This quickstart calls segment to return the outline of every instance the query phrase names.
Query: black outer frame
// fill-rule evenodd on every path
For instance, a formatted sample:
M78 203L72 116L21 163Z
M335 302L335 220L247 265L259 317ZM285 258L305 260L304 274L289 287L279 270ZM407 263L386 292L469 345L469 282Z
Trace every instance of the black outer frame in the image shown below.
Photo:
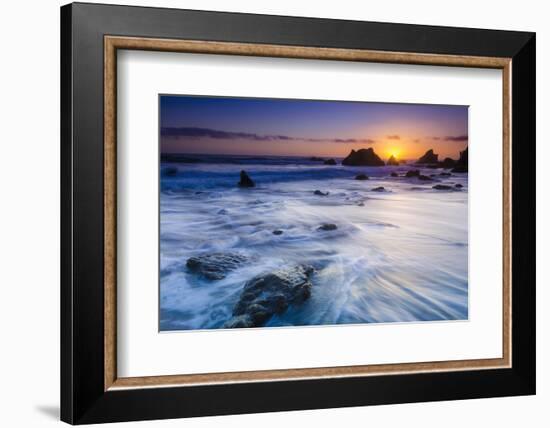
M75 3L61 7L61 420L77 424L338 407L535 394L535 39L535 33L320 19ZM103 192L103 35L111 35L361 49L422 53L503 57L512 58L512 158L513 172L512 195L512 369L503 369L343 378L104 391Z

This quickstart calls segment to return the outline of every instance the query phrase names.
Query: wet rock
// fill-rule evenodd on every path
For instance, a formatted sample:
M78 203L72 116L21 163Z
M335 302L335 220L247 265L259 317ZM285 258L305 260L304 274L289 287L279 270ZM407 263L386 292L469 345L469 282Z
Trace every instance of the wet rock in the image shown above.
M438 175L445 177L448 177L452 175L451 173L447 172L442 172Z
M433 149L429 149L423 156L418 159L416 163L419 164L437 164L438 162L438 155L433 152Z
M458 189L463 188L463 185L459 183L457 183L456 185L455 183L455 188L460 188Z
M324 158L315 156L311 156L309 159L312 161L324 161Z
M334 224L329 223L325 223L318 227L317 230L324 231L332 231L337 229L337 226Z
M399 163L396 158L392 155L388 160L386 163L386 165L391 166L398 166L399 164Z
M227 215L228 213L229 212L225 209L222 209L218 210L217 214L220 215Z
M327 192L323 192L319 190L315 190L313 193L315 194L313 195L322 196L328 196L329 194L328 190Z
M409 178L413 177L417 177L420 176L420 171L418 170L410 170L404 175Z
M456 162L454 159L447 157L439 164L444 168L447 169L453 168L456 164Z
M276 231L275 229L272 233L275 235L282 235L283 233L283 231L278 229Z
M384 166L385 164L383 160L376 154L372 148L366 149L360 149L356 151L352 149L349 155L342 161L342 165L351 166Z
M255 187L255 185L254 181L250 178L246 172L247 171L242 170L240 173L240 180L238 184L239 187L247 187L245 188Z
M386 189L382 186L374 188L370 191L377 192L384 192L385 190Z
M290 305L302 303L310 297L312 286L310 279L315 270L310 265L298 265L291 268L282 269L257 276L246 283L238 301L233 310L233 318L226 322L224 328L235 328L258 327L264 325L273 315L285 312Z
M355 176L355 180L367 180L370 178L365 174L359 174Z
M211 253L189 258L186 263L187 268L192 272L200 275L210 280L220 280L225 278L227 274L241 266L241 265L249 259L242 255L234 253Z
M161 173L162 176L168 177L172 177L177 175L178 171L179 170L175 167L164 167L166 168L162 168Z
M419 180L426 181L432 181L432 178L428 176L424 175L419 175L418 178Z
M452 190L452 187L448 185L438 184L436 186L435 184L432 188L436 190Z
M324 164L327 165L337 165L337 163L334 159L330 158L332 159L328 159L324 161Z
M398 174L395 172L393 172L389 175L391 175L391 177L398 177Z
M457 160L456 165L451 171L451 172L462 173L467 173L468 171L468 146L464 151L460 152L460 156L458 162Z

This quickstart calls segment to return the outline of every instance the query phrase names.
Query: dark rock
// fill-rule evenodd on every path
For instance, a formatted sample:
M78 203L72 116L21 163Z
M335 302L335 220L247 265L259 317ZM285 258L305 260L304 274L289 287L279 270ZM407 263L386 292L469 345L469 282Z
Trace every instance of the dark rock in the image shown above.
M398 174L395 172L393 172L389 175L391 175L391 177L398 177Z
M310 278L314 272L313 267L306 265L300 265L290 268L282 269L255 277L246 283L238 301L233 310L233 318L226 322L224 328L235 328L258 327L264 325L273 315L283 313L290 305L302 303L310 297L312 285Z
M367 180L370 178L365 174L357 174L359 175L355 176L355 180Z
M324 161L324 158L315 156L313 156L309 158L311 161Z
M239 187L247 187L247 188L251 187L255 187L255 183L253 181L243 169L240 173L240 180L238 184Z
M379 192L384 192L385 190L385 188L381 186L379 187L374 188L370 191Z
M432 169L436 169L443 168L438 164L431 164L426 166L428 167L426 168Z
M438 190L452 190L452 187L448 185L438 184L434 186L431 188Z
M283 231L278 229L276 231L275 229L272 233L275 235L279 235L283 234Z
M353 166L384 166L385 164L375 152L371 147L367 149L351 150L350 154L342 161L342 165Z
M463 185L459 183L457 183L456 185L455 183L455 188L463 188Z
M218 210L217 214L222 215L227 215L228 213L229 212L225 209L222 209Z
M430 176L428 177L432 178L436 177L436 174L430 174Z
M429 149L423 156L418 159L416 163L419 164L437 164L438 162L438 155L433 152L433 149Z
M404 175L409 178L413 177L417 177L420 176L420 171L418 170L409 170L411 171L406 171L408 172Z
M334 224L329 223L325 223L318 227L317 230L326 231L332 231L337 229L337 226Z
M396 158L392 155L388 160L386 163L386 165L391 166L398 166L399 164L399 163Z
M196 273L210 280L222 280L230 272L238 268L242 264L248 260L248 258L242 255L233 253L212 253L199 256L192 257L187 260L186 265L191 272Z
M444 168L447 169L453 168L456 164L456 162L454 159L447 157L442 161L440 165Z
M172 177L177 175L178 171L179 170L175 167L166 167L161 170L161 175L167 177Z
M328 190L327 192L323 192L319 190L315 190L313 193L318 196L328 196L329 194Z
M432 181L432 177L431 179L429 176L423 175L419 175L418 178L419 180L426 181Z
M461 173L467 173L468 171L468 146L464 151L460 152L460 156L458 162L457 160L456 165L452 170L452 172Z
M334 159L330 158L332 159L328 159L324 161L324 164L327 165L337 165L337 163Z

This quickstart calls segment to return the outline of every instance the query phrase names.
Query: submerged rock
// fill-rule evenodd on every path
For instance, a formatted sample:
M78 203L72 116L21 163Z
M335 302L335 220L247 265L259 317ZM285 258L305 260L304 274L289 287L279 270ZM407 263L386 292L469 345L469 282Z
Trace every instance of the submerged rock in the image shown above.
M386 189L382 186L374 188L373 187L372 191L377 192L384 192L385 190Z
M451 173L447 172L442 172L438 175L447 177L452 175Z
M233 310L233 318L226 322L224 328L235 328L258 327L264 325L273 315L282 313L287 310L290 305L302 303L310 297L312 285L310 278L315 271L310 265L299 265L291 268L277 270L269 273L257 276L246 283L238 301Z
M240 173L240 181L238 182L238 186L241 187L247 187L247 188L251 187L255 187L255 185L254 181L250 178L246 172L247 171L242 170Z
M365 174L359 174L355 176L355 180L367 180L370 178Z
M337 226L334 224L329 223L325 223L318 227L317 230L326 231L332 231L337 229Z
M463 185L459 183L457 183L456 185L455 183L455 188L463 188Z
M420 171L418 170L410 170L404 175L409 178L414 177L418 177L420 175Z
M432 181L432 178L428 176L424 175L419 175L418 178L419 180L426 181Z
M399 164L399 163L396 158L392 155L388 160L386 163L386 165L391 166L398 166Z
M189 258L186 263L187 268L192 272L200 275L210 280L219 280L224 279L229 272L238 268L238 267L249 259L245 256L234 253L211 253Z
M283 231L278 229L276 231L275 229L272 233L275 235L279 235L283 234Z
M393 172L389 175L391 175L391 177L398 177L398 174L395 172Z
M452 172L461 173L467 173L468 171L468 146L464 151L460 152L460 156L458 162L457 160L456 165L452 170Z
M327 192L323 192L319 190L315 190L313 193L318 196L328 196L329 194L328 190Z
M328 159L324 161L324 164L327 165L337 165L337 163L334 159L330 158L332 159Z
M356 151L352 149L349 155L342 161L342 165L351 166L384 166L385 164L383 160L376 154L372 148L366 149L360 149Z
M448 185L438 184L436 185L435 185L431 188L438 190L452 190L452 187Z
M437 164L438 162L438 154L434 154L433 149L429 149L423 156L418 159L416 163L419 164Z

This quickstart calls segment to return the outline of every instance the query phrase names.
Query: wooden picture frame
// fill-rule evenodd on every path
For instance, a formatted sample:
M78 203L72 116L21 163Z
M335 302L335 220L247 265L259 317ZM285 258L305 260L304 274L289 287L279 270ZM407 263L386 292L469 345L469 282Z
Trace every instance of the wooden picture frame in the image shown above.
M61 310L62 420L73 424L240 413L529 394L535 393L535 224L534 220L535 96L535 36L531 33L389 24L87 4L76 3L61 8L62 192L62 295ZM116 376L116 55L118 49L372 62L490 68L503 70L503 254L503 289L502 358L413 363L124 378Z

